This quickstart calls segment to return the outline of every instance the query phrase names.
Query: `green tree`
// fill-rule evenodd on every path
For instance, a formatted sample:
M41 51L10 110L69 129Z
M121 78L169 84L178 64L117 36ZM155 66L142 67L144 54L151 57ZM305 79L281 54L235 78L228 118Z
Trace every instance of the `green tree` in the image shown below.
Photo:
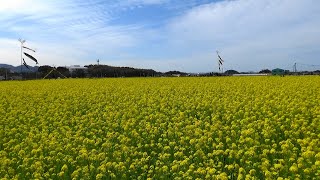
M268 69L264 69L258 72L262 74L269 73L267 74L272 73L272 71Z

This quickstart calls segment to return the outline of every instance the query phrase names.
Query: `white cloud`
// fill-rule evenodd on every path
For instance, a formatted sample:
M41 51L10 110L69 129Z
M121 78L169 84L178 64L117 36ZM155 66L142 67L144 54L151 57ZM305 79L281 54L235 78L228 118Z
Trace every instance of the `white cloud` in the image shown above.
M0 59L0 63L9 64L15 64L20 63L20 49L18 43L19 43L18 40L14 40L2 38L0 38L0 55L1 55ZM14 52L16 53L13 53Z
M166 3L170 0L125 0L127 1L122 1L129 4L135 4L146 5L161 4Z
M1 1L0 12L7 12L14 13L12 12L19 13L32 13L42 11L49 10L47 3L43 3L43 1L39 0L22 0L24 1L18 0L3 0Z
M100 6L95 4L88 6L81 6L81 4L75 4L70 1L66 1L65 3L53 1L25 1L19 4L20 1L13 1L0 9L0 28L12 35L11 42L15 42L16 47L20 47L17 40L20 37L27 39L28 44L38 49L37 56L42 64L68 65L73 64L85 64L96 56L98 57L104 54L108 54L117 53L121 48L135 45L136 41L134 37L127 32L131 31L135 31L141 27L129 25L120 26L108 25L109 17L108 12L101 11ZM17 54L16 48L7 48L6 41L0 37L3 43L0 45L1 49L6 49L5 53L6 55L1 62L9 62L14 65L20 64L12 54ZM31 4L35 5L30 9L23 11ZM9 10L14 9L14 11Z
M301 1L299 0L263 0L259 1L253 0L238 0L234 1L224 1L201 6L192 9L182 16L172 20L168 28L172 47L185 49L182 55L188 58L192 54L199 54L194 57L204 54L211 54L203 59L215 59L214 52L217 49L221 50L226 61L226 66L231 66L236 69L249 70L258 70L265 67L272 68L278 66L284 66L291 63L294 56L302 56L308 49L320 46L320 37L315 34L319 34L320 24L320 13L320 1L310 0ZM310 59L310 63L315 63L315 59ZM206 66L204 63L202 69Z

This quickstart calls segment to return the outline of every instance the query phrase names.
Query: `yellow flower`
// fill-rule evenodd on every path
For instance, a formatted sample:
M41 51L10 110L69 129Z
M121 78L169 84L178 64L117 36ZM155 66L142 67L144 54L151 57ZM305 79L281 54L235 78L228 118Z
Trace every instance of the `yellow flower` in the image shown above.
M68 166L65 164L64 164L61 169L62 172L64 172L68 170Z
M254 175L256 172L257 171L253 169L252 168L249 172L250 175L254 176Z
M293 164L289 169L291 172L296 173L298 172L298 168L296 164Z
M167 166L163 166L162 169L163 172L168 172L169 168Z
M100 173L96 175L96 179L98 180L103 179L104 175Z

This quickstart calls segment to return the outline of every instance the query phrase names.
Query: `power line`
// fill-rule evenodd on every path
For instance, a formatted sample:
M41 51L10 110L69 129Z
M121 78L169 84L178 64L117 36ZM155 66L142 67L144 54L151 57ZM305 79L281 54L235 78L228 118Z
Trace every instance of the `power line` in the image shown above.
M313 71L317 69L318 68L319 68L318 70L320 69L320 65L310 64L308 64L297 62L295 64L294 62L293 69L294 72L303 71Z
M294 63L297 64L306 66L319 67L320 67L320 65L311 64L307 64L301 63L297 62L299 63Z

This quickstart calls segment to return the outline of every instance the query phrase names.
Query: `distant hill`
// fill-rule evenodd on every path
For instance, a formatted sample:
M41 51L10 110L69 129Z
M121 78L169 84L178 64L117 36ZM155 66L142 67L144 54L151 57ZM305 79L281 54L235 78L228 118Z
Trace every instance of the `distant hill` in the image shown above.
M14 68L14 66L6 64L0 64L0 68L5 68L9 69Z
M21 68L20 64L19 66L14 66L6 64L0 64L0 68L5 68L10 70L11 72L16 73L20 73L21 69ZM22 72L37 72L38 70L38 66L29 66L29 69L27 69L23 64L22 68Z

